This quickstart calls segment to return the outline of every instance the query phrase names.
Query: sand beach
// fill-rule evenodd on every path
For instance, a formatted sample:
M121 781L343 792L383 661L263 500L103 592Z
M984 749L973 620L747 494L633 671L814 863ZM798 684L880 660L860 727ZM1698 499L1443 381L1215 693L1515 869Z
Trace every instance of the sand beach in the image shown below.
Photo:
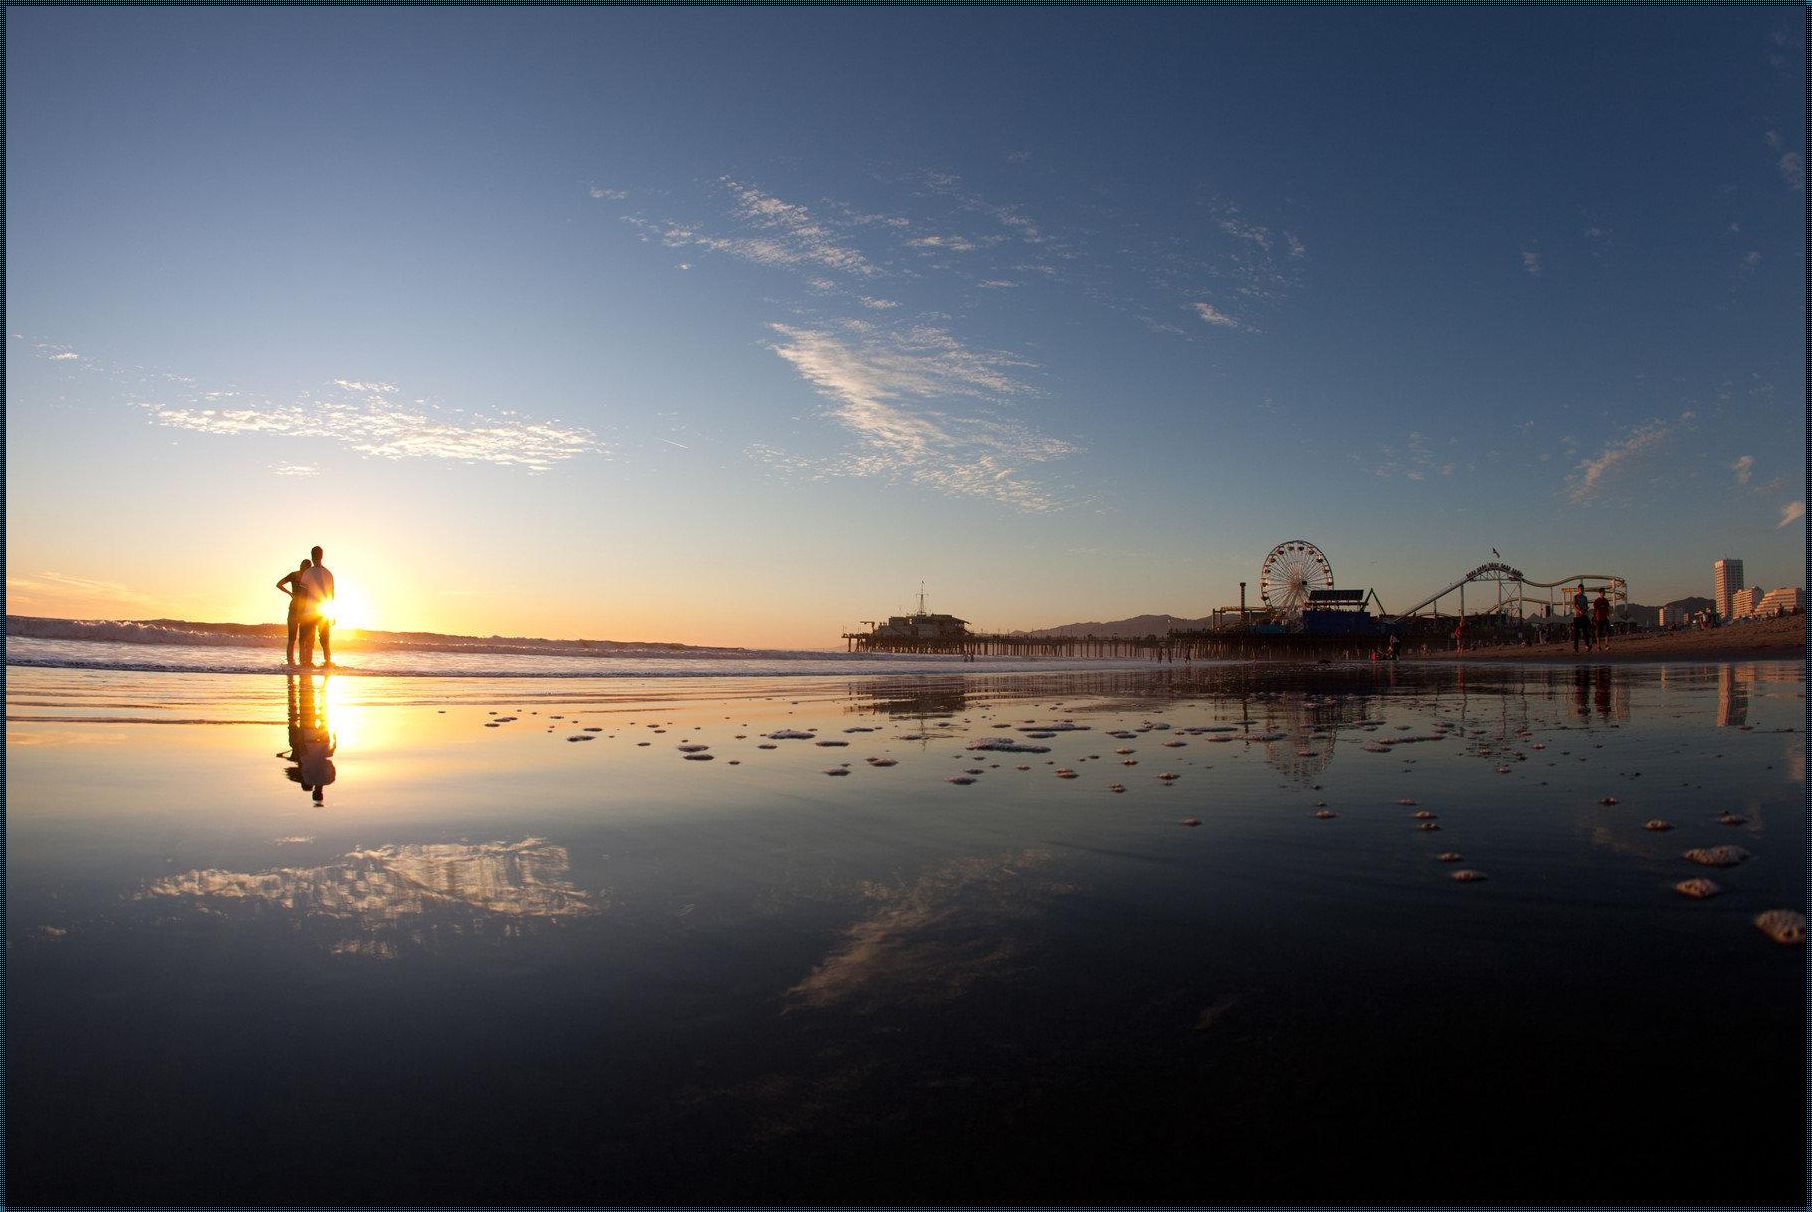
M21 1203L123 1203L153 1189L177 1203L1336 1203L1359 1189L1386 1203L1479 1202L1792 1202L1804 1181L1799 1156L1804 843L1803 669L1795 662L1520 667L1407 662L1397 668L1242 665L872 677L328 678L13 667L9 672L9 1095L34 1113L9 1123L12 1196ZM1681 1074L1704 1074L1747 1125L1726 1167L1682 1149Z

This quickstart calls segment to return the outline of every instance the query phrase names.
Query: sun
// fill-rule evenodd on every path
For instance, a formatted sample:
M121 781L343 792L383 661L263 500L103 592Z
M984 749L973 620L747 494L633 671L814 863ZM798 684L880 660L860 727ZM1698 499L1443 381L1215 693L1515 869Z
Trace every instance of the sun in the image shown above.
M368 601L357 587L336 585L334 598L328 605L327 611L337 629L350 631L367 630L373 623Z

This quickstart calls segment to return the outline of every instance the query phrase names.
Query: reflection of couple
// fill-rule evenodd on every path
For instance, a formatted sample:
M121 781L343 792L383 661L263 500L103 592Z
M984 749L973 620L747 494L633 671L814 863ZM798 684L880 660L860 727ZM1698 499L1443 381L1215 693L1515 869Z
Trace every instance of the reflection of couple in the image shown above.
M284 772L289 779L300 784L304 791L311 792L315 804L323 803L325 785L335 781L336 771L331 758L338 746L328 725L325 678L318 689L313 676L289 677L288 730L290 749L276 756L294 764Z
M331 605L335 595L333 575L322 563L323 549L318 546L311 549L311 559L304 559L297 570L280 578L275 587L291 597L287 623L286 665L297 665L296 654L298 638L301 642L301 666L310 666L317 634L320 642L324 666L331 666Z

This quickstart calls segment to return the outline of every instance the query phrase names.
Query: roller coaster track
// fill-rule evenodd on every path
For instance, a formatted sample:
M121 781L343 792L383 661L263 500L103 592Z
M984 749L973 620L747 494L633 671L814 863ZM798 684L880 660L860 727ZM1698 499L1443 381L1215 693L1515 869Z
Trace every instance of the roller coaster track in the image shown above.
M1578 573L1548 582L1533 580L1514 567L1498 562L1488 562L1470 571L1451 584L1403 611L1385 616L1385 622L1398 622L1435 603L1445 596L1460 591L1464 585L1480 581L1516 584L1530 588L1551 589L1590 582L1602 585L1614 599L1627 603L1627 582L1617 574ZM1507 605L1516 600L1542 601L1539 599L1522 599L1519 591L1518 597L1502 604Z

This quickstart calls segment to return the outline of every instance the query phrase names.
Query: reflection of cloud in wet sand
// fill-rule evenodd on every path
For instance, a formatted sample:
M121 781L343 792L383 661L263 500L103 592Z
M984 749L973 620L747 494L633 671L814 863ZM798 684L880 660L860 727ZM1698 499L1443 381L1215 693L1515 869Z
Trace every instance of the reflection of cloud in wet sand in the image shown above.
M594 913L598 908L591 896L571 884L567 849L533 838L514 843L456 844L403 844L353 851L333 863L313 868L279 868L253 873L197 869L152 883L142 897L191 898L214 910L237 905L277 907L301 916L355 922L368 929L457 911L504 921L570 917ZM395 954L389 947L338 947L334 950L370 954Z
M878 904L874 911L848 928L844 943L787 993L793 1006L819 1009L855 1004L861 1009L902 1001L935 1004L953 1001L977 980L1004 967L1023 950L1024 942L1005 926L1037 917L1048 898L1075 890L1035 874L1051 859L1047 853L1029 850L996 858L962 858L937 865L908 886L865 885L863 892Z

